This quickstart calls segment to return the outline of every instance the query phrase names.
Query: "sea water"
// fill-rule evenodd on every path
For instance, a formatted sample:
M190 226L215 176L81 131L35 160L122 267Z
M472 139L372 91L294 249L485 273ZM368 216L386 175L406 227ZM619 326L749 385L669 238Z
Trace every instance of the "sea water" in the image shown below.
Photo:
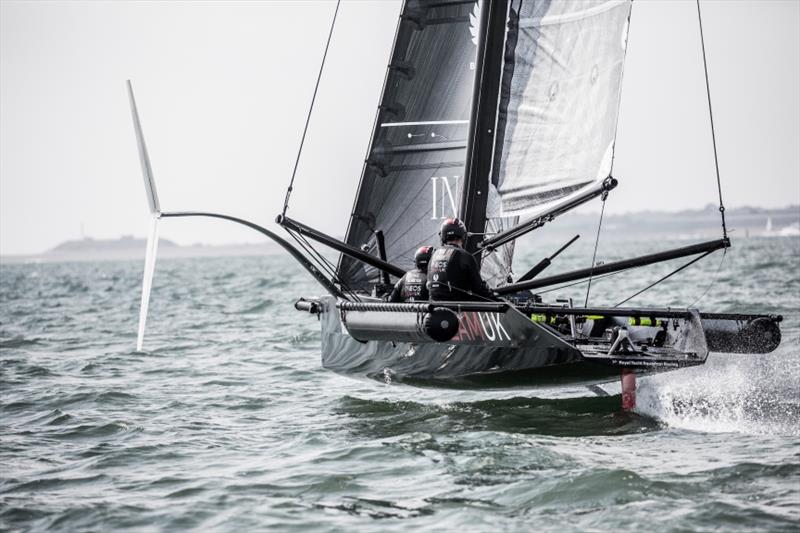
M283 256L161 260L157 266L144 349L135 350L143 262L2 264L0 279L0 530L240 530L270 528L279 530L406 531L412 528L449 531L610 530L797 530L800 519L800 239L738 239L721 264L719 251L628 304L695 305L709 311L782 313L783 345L769 355L710 354L707 365L640 379L637 411L621 414L618 384L605 386L612 397L594 397L583 388L494 391L441 390L338 376L320 368L318 319L292 309L295 298L320 294L320 289L291 259ZM614 304L682 264L678 261L592 282L590 305ZM635 241L597 258L607 261L689 243ZM558 269L585 267L591 259L591 247L560 256ZM585 302L586 284L547 293ZM532 265L549 251L532 247L518 254L519 263Z

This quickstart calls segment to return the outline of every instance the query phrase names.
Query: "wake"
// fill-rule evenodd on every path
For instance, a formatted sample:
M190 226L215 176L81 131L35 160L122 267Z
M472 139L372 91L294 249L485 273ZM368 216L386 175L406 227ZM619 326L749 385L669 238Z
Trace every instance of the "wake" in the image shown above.
M772 354L762 356L721 354L711 354L705 365L677 372L652 376L639 381L636 412L658 419L667 426L701 432L761 434L800 436L800 366L795 339L786 339L782 348Z

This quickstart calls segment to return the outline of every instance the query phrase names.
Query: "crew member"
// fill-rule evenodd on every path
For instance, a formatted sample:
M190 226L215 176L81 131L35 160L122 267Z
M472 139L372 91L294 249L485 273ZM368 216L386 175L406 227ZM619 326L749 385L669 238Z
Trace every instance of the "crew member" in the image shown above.
M428 292L426 285L427 281L427 271L433 248L430 246L423 246L418 249L414 258L416 268L406 273L395 285L387 300L388 302L425 301L429 299Z
M464 301L477 300L482 301L494 299L490 290L481 277L478 264L475 258L463 248L467 233L464 223L457 218L449 218L444 221L441 227L439 235L443 246L436 249L432 255L428 271L428 287L431 299L435 301Z

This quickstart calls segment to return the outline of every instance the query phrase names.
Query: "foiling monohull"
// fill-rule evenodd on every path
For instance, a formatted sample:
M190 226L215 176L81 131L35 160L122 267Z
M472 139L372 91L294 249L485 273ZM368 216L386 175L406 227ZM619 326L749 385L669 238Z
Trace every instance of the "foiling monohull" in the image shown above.
M254 228L283 246L326 290L323 296L299 298L294 307L320 318L323 367L338 372L424 385L483 387L515 385L592 384L622 377L624 405L632 407L636 375L702 365L710 352L768 353L780 344L780 316L740 313L705 313L691 308L579 307L568 301L544 302L537 291L679 258L694 258L675 272L712 253L730 247L720 195L723 234L719 239L547 277L540 274L573 241L517 278L511 270L515 240L589 200L604 200L618 184L612 174L615 137L631 8L631 0L406 0L402 7L369 148L344 242L286 216L289 196L277 221L307 254L263 226L231 216L200 212L162 212L130 84L129 93L150 211L153 217L147 254L139 336L141 346L156 250L158 218L206 216L230 220ZM384 303L381 297L409 267L416 247L436 243L440 221L454 215L465 221L469 233L465 247L480 261L483 276L498 297L492 301ZM314 251L311 240L341 253L336 265Z

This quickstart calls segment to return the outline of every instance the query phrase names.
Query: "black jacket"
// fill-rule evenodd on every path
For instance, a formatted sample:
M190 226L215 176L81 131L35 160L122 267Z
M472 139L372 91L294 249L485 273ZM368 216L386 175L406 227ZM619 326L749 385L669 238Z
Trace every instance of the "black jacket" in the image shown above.
M426 285L427 279L426 273L418 269L416 269L406 273L395 285L387 300L391 302L418 301L425 301L429 299L428 292Z
M473 256L460 247L452 245L444 245L434 251L430 260L427 274L429 294L432 300L451 301L466 301L475 300L482 301L494 298L486 283L482 280L477 262Z

